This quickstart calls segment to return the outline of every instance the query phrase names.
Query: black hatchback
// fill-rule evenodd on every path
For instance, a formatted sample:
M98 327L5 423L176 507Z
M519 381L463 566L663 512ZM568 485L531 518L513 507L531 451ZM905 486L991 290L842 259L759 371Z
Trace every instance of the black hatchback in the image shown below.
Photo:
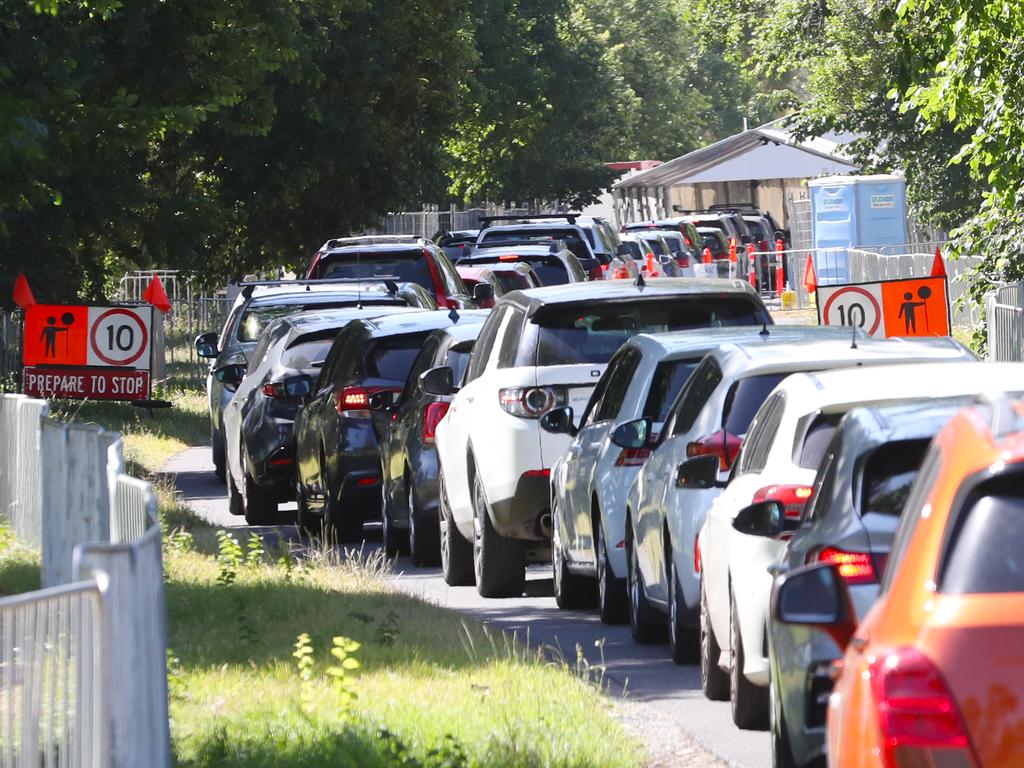
M348 324L335 338L307 403L294 422L299 526L312 534L321 530L345 543L361 540L364 520L380 518L381 488L379 442L390 426L392 416L383 409L371 409L371 399L384 405L404 387L409 371L430 332L465 321L475 314L487 314L481 310L419 312L360 320ZM380 393L393 393L382 400Z
M486 315L475 313L473 317L464 316L458 324L435 331L428 336L412 366L404 388L396 403L381 406L392 415L392 425L380 446L382 481L384 543L387 555L409 554L415 566L433 565L439 562L439 527L438 462L434 437L436 427L447 412L451 397L427 394L420 381L420 375L431 368L445 365L453 369L453 381L461 381L472 350Z

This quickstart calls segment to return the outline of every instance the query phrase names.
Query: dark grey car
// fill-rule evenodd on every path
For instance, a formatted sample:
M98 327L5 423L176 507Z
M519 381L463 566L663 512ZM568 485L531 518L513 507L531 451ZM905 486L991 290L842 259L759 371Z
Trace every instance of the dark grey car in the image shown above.
M383 490L382 517L386 534L385 548L389 556L407 552L416 566L433 565L439 563L439 526L438 463L434 434L437 425L447 412L451 397L430 395L423 388L419 375L436 366L452 367L454 381L461 381L473 347L486 316L482 313L465 314L457 325L435 331L428 336L411 368L404 388L397 402L388 409L392 416L392 424L380 446Z
M972 398L945 398L918 403L856 408L844 416L823 456L801 526L792 537L778 567L784 571L817 562L834 562L844 569L857 616L863 617L875 601L903 505L931 439ZM844 655L827 634L804 625L784 624L769 620L769 650L773 755L776 768L824 764L826 709L832 682L829 672L832 662Z

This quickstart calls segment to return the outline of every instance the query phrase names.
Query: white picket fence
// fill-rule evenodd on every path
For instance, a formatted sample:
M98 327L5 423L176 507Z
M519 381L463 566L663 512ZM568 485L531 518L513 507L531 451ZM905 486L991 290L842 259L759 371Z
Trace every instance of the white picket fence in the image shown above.
M0 440L8 449L0 453L0 510L21 542L41 548L43 590L0 599L0 767L166 768L170 762L166 667L166 621L160 534L155 496L149 484L125 474L120 435L96 427L64 424L48 418L46 402L19 395L0 395Z

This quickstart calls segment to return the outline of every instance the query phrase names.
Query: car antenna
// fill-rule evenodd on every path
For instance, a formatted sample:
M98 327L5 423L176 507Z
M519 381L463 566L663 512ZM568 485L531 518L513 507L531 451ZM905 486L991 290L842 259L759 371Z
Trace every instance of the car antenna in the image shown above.
M638 272L637 277L635 283L635 287L642 288L646 287L646 282L644 281L642 272Z
M460 320L460 316L454 303L450 307L450 311L448 317L453 324L458 324L456 323Z
M356 308L360 310L364 309L361 300L361 288L362 284L360 281L357 285L357 301ZM357 250L356 254L357 260L357 274L361 274L361 251Z
M857 341L856 337L857 327L856 325L851 325L851 349L858 349Z
M767 328L766 321L763 320L762 328L758 335L765 337L770 336L770 332Z

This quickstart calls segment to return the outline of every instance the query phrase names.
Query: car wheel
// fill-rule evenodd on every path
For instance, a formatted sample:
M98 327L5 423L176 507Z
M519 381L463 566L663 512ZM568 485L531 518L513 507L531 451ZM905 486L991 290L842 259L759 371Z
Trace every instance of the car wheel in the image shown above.
M628 601L626 579L616 578L608 562L606 537L602 525L596 520L596 557L598 581L598 605L601 619L604 624L620 624L628 620Z
M228 491L229 513L236 516L243 516L245 509L242 495L238 490L232 475L228 473L226 478Z
M297 514L297 527L300 533L312 540L323 533L323 520L318 516L310 512L304 486L299 483L296 490Z
M558 518L558 509L557 504L552 507L552 559L554 594L557 606L561 609L576 609L590 607L594 597L594 580L572 573L569 569L564 554L564 550L560 536L560 526Z
M356 509L343 510L340 501L334 499L330 489L328 489L325 504L325 527L334 541L331 543L344 544L360 543L363 539L363 522L361 512Z
M769 688L769 707L771 738L772 762L773 768L798 768L793 756L787 727L775 683L774 671L771 672Z
M211 426L211 447L212 459L214 466L214 473L217 479L224 483L226 479L226 466L225 447L224 440L220 432L215 428Z
M500 536L494 528L487 509L482 481L477 473L473 480L473 497L474 529L473 558L477 589L481 596L491 598L521 596L525 585L525 558L521 541Z
M667 556L669 560L668 579L669 614L669 640L672 659L677 664L688 664L698 660L700 651L700 640L699 633L683 623L683 616L685 603L679 580L674 556L668 551Z
M256 526L273 525L276 521L278 507L277 502L258 486L242 465L244 476L242 493L245 519L248 524Z
M448 586L470 586L474 583L473 545L464 538L455 525L449 509L442 479L439 477L439 523L441 566L443 578Z
M386 484L382 483L382 502L381 506L382 524L382 535L385 554L390 558L394 558L400 555L408 554L409 548L409 532L398 529L394 526L392 506L389 502Z
M638 643L643 644L655 642L662 639L663 622L658 613L649 603L644 593L643 579L639 569L637 549L632 540L627 538L627 545L629 560L629 566L627 570L627 587L630 627L633 640Z
M733 722L741 729L754 730L765 729L768 724L768 689L751 684L742 672L744 664L744 652L735 602L730 592L730 697Z
M729 699L730 682L729 677L719 666L721 651L713 630L710 620L705 586L702 578L701 583L700 621L700 635L701 685L706 698L713 701L724 701Z
M407 475L406 480L407 493L408 497L407 504L409 516L409 524L408 537L410 558L414 566L421 567L437 565L439 558L438 528L436 523L421 516L416 498L416 493L411 477Z

